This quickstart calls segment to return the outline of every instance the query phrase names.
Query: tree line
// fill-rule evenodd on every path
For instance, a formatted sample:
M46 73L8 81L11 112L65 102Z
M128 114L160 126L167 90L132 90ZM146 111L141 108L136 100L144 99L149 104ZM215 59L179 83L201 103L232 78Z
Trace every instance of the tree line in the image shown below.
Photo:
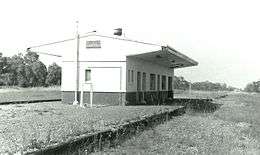
M232 91L236 89L238 88L236 88L231 86L227 86L227 84L223 83L215 83L207 81L201 82L197 82L191 83L186 80L185 79L184 77L180 76L174 76L174 87L175 89L188 90L191 84L191 86L192 90L196 90L213 91L220 91L218 90L225 91ZM244 91L249 92L255 92L260 93L260 80L258 81L254 81L250 83L248 83L244 89Z
M258 92L259 94L260 90L260 81L253 81L255 82L248 83L245 88L244 90L248 92Z
M175 89L188 90L191 85L191 87L192 90L196 90L213 91L233 91L235 88L231 86L227 86L227 84L223 83L215 83L207 81L200 82L196 82L192 83L187 81L184 77L180 76L174 76L174 87Z
M55 63L52 64L47 68L44 63L39 60L39 56L37 53L33 52L28 52L24 55L20 53L11 57L3 57L2 53L0 53L0 86L9 86L30 87L51 86L56 85L60 85L61 83L61 67Z

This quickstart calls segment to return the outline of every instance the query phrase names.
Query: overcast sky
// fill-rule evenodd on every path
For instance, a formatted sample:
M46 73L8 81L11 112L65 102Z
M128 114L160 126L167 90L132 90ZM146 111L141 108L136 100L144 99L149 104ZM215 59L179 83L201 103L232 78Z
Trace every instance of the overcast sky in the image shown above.
M249 82L260 79L260 48L259 44L260 40L260 3L256 0L214 0L216 1L208 0L176 0L162 1L142 0L116 1L108 0L100 1L96 0L92 1L82 0L83 1L70 0L40 0L9 0L0 2L0 51L7 56L24 51L26 47L52 41L60 40L73 37L75 33L75 21L79 20L79 31L82 33L93 30L104 31L112 30L113 28L122 27L125 34L128 38L158 43L166 43L199 62L199 66L176 70L176 75L181 75L192 82L209 80L215 82L226 82L227 84L242 88ZM60 61L55 57L41 56L42 60L48 64L54 61Z

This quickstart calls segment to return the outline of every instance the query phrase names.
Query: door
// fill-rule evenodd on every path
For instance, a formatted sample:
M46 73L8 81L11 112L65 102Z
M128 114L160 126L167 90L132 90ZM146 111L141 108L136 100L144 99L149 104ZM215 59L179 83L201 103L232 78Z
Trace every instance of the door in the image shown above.
M141 100L143 104L145 102L145 98L146 86L146 74L147 73L143 72L142 77L142 93Z
M141 72L137 72L137 90L138 92L141 91Z
M173 94L172 85L172 77L169 76L168 79L168 98L173 98Z
M161 97L160 92L160 85L161 87L160 80L160 75L157 75L157 104L159 105L161 101L161 98L160 95Z
M141 101L141 94L142 96L141 89L141 72L137 72L137 92L136 97L137 103L140 103Z

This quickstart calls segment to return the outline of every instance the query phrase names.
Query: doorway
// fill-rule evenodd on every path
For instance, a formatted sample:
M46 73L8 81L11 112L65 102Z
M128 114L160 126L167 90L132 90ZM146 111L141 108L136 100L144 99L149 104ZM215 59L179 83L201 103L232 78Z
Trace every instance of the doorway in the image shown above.
M173 98L173 94L172 83L172 78L170 75L168 78L168 93L167 97L169 98Z
M160 75L157 75L157 104L159 105L161 101L160 94L160 85L161 87L160 82Z
M142 94L141 91L141 72L137 72L137 90L136 99L137 101L135 102L140 103L141 101Z

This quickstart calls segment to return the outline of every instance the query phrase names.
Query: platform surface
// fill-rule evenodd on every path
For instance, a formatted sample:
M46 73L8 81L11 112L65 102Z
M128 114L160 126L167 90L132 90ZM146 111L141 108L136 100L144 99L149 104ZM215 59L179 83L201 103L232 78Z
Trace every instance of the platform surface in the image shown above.
M21 150L25 151L43 148L55 144L63 142L81 135L82 134L89 134L117 127L131 121L138 120L144 117L148 117L153 115L175 110L181 108L181 106L112 106L96 108L82 108L78 106L63 104L60 102L47 102L43 103L22 104L10 105L0 105L0 153L8 152L13 153L18 152Z

